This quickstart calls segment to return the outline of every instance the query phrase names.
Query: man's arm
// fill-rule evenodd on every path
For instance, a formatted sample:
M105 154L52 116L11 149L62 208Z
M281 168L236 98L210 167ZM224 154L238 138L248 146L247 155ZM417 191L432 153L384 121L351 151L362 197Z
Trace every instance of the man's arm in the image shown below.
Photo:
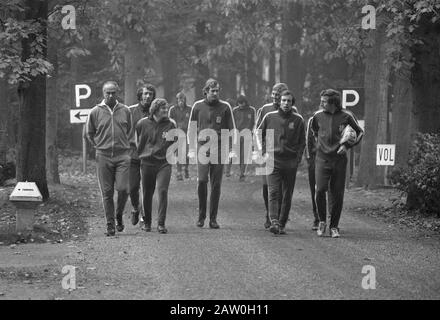
M85 135L93 147L96 147L96 142L95 144L94 138L96 133L95 118L95 109L92 109L92 110L89 115L86 122L86 126Z

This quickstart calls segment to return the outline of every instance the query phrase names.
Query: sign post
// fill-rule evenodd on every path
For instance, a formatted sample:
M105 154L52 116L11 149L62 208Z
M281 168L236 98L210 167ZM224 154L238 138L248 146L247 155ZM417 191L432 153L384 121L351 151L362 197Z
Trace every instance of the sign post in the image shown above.
M88 85L84 84L75 85L75 92L76 108L70 110L70 124L83 124L82 137L82 153L83 169L83 173L86 173L87 167L87 142L85 136L85 124L91 109L80 109L81 105L81 100L88 99L91 95L91 89ZM85 90L85 94L81 94L81 90Z
M388 181L387 177L388 173L388 166L394 166L395 164L395 145L377 145L376 164L378 166L385 166L384 185L386 186L388 185Z

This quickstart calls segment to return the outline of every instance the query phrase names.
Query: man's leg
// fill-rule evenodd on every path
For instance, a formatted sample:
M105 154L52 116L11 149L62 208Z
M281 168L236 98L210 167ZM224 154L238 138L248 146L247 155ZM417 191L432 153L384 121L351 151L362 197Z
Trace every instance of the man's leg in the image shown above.
M115 178L115 187L118 192L117 205L116 211L117 227L117 231L122 232L124 228L123 219L123 215L127 200L128 200L128 188L130 164L130 158L128 154L124 155L118 156L114 159L116 167Z
M296 179L297 172L297 168L288 168L290 169L282 170L282 176L281 174L282 182L282 203L280 217L280 228L283 230L285 227L288 220L291 208L292 198L294 190Z
M273 233L278 234L279 232L279 197L281 197L280 190L280 186L282 179L282 172L278 168L274 168L273 172L267 176L268 185L269 203L269 215L271 223L270 231Z
M166 233L165 224L166 216L168 201L168 191L171 175L172 170L171 165L167 164L160 168L157 177L157 185L159 205L158 210L158 231L161 233Z
M334 162L334 170L330 180L330 189L329 196L333 200L329 201L331 206L329 207L330 213L330 229L334 228L338 228L340 218L343 206L343 202L345 189L345 185L347 162L347 157L342 157Z
M142 181L143 197L144 219L144 229L147 231L151 231L152 215L152 207L154 191L155 191L157 169L153 166L149 166L145 164L141 164L142 174Z
M243 137L241 137L240 142L240 153L239 158L240 156L240 181L243 181L245 177L245 173L247 165L247 160L245 157L245 142Z
M177 168L177 173L176 177L178 181L182 181L183 180L182 169L182 164L178 162L176 166Z
M132 215L132 224L135 225L139 222L140 205L139 197L140 183L141 176L140 169L140 159L131 159L130 163L129 176L129 192L131 203L133 208Z
M316 192L316 199L317 207L320 223L318 232L320 236L326 230L327 209L326 192L328 191L328 187L330 178L332 171L331 163L327 160L316 158L315 163Z
M308 173L310 192L311 194L312 206L314 218L313 226L313 230L317 230L317 229L319 222L319 218L317 210L316 199L315 200L316 190L315 167L315 160L316 159L313 158L309 159Z
M206 219L207 203L208 185L207 187L208 180L209 168L209 164L200 164L199 162L198 167L198 188L199 210L199 215L197 225L199 227L203 227L205 219Z
M264 225L264 226L267 230L269 228L271 224L269 214L269 209L268 190L267 177L268 176L264 175L262 177L263 186L262 190L263 196L266 212L266 221Z
M221 191L221 187L223 174L224 166L223 164L210 164L210 181L211 185L210 206L210 227L216 229L219 227L217 223L217 218L219 202Z
M110 157L104 155L98 154L96 157L98 182L102 198L104 210L106 218L107 224L107 229L108 235L114 235L115 229L115 212L113 196L114 196L115 169Z

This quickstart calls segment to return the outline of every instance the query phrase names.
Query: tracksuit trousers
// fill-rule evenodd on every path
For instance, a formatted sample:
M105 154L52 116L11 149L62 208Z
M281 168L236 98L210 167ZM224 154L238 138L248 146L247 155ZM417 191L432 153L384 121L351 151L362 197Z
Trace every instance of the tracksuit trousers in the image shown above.
M314 217L314 221L315 223L319 222L319 217L317 209L316 198L316 189L315 168L315 157L313 157L308 160L308 175L310 191L311 195L312 205Z
M158 209L158 226L165 226L168 198L168 190L170 182L172 169L170 164L166 163L154 164L142 162L141 161L143 195L144 219L145 224L151 226L152 220L152 212L153 196L157 187L158 192L158 200L159 204Z
M341 156L328 157L323 157L317 156L315 162L316 192L316 200L319 217L320 222L326 222L327 216L326 192L328 192L330 219L330 228L338 228L338 227L343 205L345 186L347 159L346 155Z
M288 220L291 207L292 198L296 180L297 168L283 168L275 167L272 173L267 176L269 197L269 214L271 222L278 221L281 227L285 227ZM280 197L281 199L281 209L280 206Z
M128 197L128 178L130 162L130 155L126 152L112 157L106 154L102 154L100 153L96 155L97 171L98 181L102 197L105 214L108 228L115 229L115 213L114 194L115 188L118 193L116 212L117 223L122 224L123 213Z
M198 163L198 187L199 209L199 221L204 221L206 218L207 207L208 185L208 179L210 182L211 189L210 202L210 221L216 221L218 210L219 202L221 191L221 187L224 168L224 164L202 164Z
M140 211L140 202L139 195L141 179L141 161L138 159L134 159L132 158L130 163L129 176L129 193L132 206L135 210Z

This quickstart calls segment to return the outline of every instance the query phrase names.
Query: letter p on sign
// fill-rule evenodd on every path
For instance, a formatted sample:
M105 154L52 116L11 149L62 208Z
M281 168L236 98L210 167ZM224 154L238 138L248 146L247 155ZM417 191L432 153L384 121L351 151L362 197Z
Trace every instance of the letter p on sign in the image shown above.
M79 85L75 85L75 93L76 107L79 108L80 106L80 101L89 98L91 95L91 89L88 85L84 84L77 84ZM85 94L81 94L81 89L86 90L86 92Z
M395 164L395 145L377 145L377 161L376 165L379 166L394 166Z

